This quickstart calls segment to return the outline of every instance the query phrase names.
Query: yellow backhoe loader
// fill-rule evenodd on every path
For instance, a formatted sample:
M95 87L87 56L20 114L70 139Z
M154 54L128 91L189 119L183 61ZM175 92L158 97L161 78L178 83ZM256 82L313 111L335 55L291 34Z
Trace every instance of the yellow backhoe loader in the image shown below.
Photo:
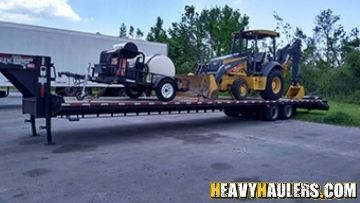
M294 43L276 51L276 39L280 36L278 32L267 30L247 30L233 33L233 40L231 54L211 59L208 63L199 65L197 69L193 75L181 76L176 77L187 80L190 82L190 92L195 93L199 96L213 99L217 98L219 92L229 91L234 98L238 100L246 98L250 91L259 91L262 98L268 100L276 100L284 96L284 74L292 68L292 82L285 96L290 98L299 99L304 98L304 87L300 84L299 71L299 62L301 54L301 41L296 39Z

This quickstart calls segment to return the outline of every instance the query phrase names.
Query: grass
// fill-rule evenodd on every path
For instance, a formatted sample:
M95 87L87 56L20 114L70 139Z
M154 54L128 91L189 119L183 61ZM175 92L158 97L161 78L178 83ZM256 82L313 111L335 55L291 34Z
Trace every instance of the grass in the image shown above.
M316 110L310 111L302 110L298 110L298 112L295 116L295 119L314 122L331 124L340 125L360 127L360 105L334 101L329 101L330 109L329 111L320 111Z

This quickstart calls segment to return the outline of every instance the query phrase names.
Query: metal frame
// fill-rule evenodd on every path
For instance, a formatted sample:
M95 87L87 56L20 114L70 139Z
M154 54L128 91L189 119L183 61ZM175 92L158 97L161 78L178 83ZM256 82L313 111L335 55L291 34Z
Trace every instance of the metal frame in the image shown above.
M183 91L187 91L189 88L189 84L188 86L189 81L184 81L179 78L175 77L170 77L165 75L153 73L143 70L139 70L135 68L125 68L125 76L99 76L95 77L95 71L93 66L91 75L82 75L74 73L68 72L61 72L58 74L60 77L65 76L73 79L74 87L78 88L79 87L83 89L88 88L86 84L88 81L107 84L108 85L116 84L120 84L126 86L139 86L151 89L156 89L158 84L161 80L165 78L169 78L173 80L179 88L179 82L187 84L186 86L178 89L179 92ZM132 71L137 75L142 75L142 77L136 77L134 80L127 77L128 71ZM115 64L114 67L118 67ZM113 83L114 80L117 83ZM99 66L98 64L95 66Z

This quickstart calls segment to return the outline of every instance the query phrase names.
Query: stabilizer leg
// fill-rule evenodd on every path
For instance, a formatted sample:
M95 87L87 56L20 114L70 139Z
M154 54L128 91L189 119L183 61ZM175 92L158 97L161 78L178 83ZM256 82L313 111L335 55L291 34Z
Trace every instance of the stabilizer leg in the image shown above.
M40 135L37 133L36 127L36 123L35 116L31 115L30 114L30 119L26 119L25 122L29 122L31 126L32 133L32 137L36 137Z
M30 121L32 132L32 136L35 137L40 135L38 134L37 133L36 127L36 123L35 116L31 115L30 115Z
M46 127L45 125L47 136L47 141L46 145L55 145L55 144L52 140L51 124L51 116L46 116L45 121L45 123Z

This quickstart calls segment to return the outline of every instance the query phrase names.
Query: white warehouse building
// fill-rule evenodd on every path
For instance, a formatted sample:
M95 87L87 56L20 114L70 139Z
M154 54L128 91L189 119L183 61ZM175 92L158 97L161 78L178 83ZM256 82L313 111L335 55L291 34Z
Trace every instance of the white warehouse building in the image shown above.
M167 45L162 43L148 42L149 41L122 38L111 36L75 31L36 26L5 22L0 21L0 53L13 53L18 54L41 55L50 56L56 68L56 72L63 72L67 71L81 74L85 73L89 63L98 63L99 61L100 52L104 50L110 49L114 46L112 45L131 41L135 43L139 48L146 55L156 54L167 55ZM0 86L11 86L7 81L0 73ZM60 81L60 83L54 84L58 86L63 86L65 81Z

